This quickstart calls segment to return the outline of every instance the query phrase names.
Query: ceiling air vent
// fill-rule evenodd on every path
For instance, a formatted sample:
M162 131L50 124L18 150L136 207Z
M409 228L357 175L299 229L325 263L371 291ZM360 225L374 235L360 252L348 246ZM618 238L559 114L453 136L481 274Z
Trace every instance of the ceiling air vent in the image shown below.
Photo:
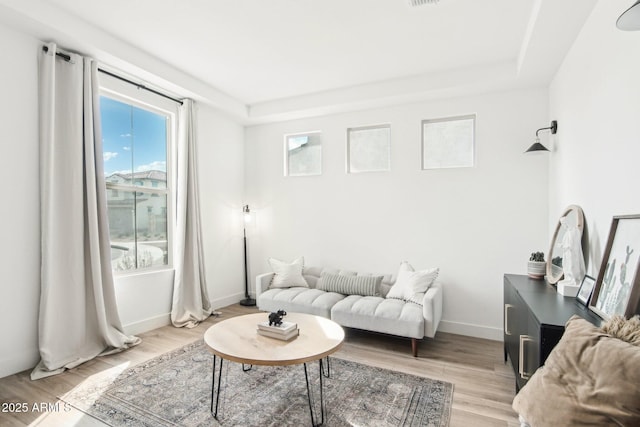
M410 5L410 6L414 7L421 6L428 4L434 4L439 2L439 0L408 0Z

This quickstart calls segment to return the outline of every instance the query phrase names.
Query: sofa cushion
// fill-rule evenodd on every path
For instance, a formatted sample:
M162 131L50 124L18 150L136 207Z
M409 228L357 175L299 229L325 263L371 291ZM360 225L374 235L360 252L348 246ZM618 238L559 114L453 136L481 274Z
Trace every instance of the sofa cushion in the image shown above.
M323 269L319 267L315 267L311 266L309 267L305 266L302 273L305 280L310 288L316 288L317 283L322 273Z
M415 271L413 267L407 262L402 262L399 269L396 281L385 297L390 298L401 299L407 301L414 301L416 294L424 293L438 277L439 268L432 268L419 271Z
M262 293L258 297L258 305L261 310L269 311L273 312L281 309L290 312L306 313L321 316L329 319L331 315L331 309L334 304L346 297L340 293L327 292L320 290L301 287L294 287L282 289L270 289Z
M268 261L274 273L269 288L309 287L303 276L304 258L300 257L290 263L272 258L271 257Z
M349 276L337 274L331 274L323 273L316 287L321 290L339 293L345 295L380 296L380 285L384 276Z
M380 274L362 273L334 268L324 268L309 266L305 266L302 274L310 288L316 288L322 274L336 274L348 276L383 276L379 289L381 296L386 296L393 283L393 276L390 274Z
M386 299L381 297L350 295L335 304L331 310L331 319L343 326L414 338L424 338L424 319L421 306L394 299Z
M544 366L538 369L514 399L512 407L532 426L605 425L640 425L640 347L613 337L580 317L574 316L567 322L565 331L561 339L548 357Z

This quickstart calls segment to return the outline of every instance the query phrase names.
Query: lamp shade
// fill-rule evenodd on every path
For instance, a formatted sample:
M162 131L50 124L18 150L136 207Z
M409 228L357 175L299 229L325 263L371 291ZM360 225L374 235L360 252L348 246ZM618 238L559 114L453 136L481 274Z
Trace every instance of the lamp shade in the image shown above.
M548 149L539 142L540 141L536 139L536 140L526 151L526 152L545 151L549 151Z
M640 30L640 0L637 1L619 17L616 23L617 28L621 30L628 31L635 31Z

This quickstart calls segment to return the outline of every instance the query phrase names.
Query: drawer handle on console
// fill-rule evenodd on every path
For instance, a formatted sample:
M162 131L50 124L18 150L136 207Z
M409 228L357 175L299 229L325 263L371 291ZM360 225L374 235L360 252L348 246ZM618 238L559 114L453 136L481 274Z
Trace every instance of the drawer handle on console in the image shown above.
M526 335L520 335L519 361L519 373L521 378L527 380L530 378L531 374L526 372L524 366L524 346L525 342L535 342L530 336Z
M504 331L506 335L511 335L511 333L508 326L508 309L515 307L511 304L504 304Z

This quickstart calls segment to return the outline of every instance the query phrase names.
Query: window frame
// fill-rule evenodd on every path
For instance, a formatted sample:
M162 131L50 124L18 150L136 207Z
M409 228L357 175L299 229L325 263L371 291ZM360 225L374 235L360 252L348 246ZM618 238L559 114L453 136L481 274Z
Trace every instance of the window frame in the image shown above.
M315 130L313 131L299 132L295 133L285 134L283 143L284 153L284 177L307 177L318 176L322 175L322 159L323 155L322 150L322 130ZM320 135L320 170L318 173L296 174L291 174L290 170L289 161L289 145L288 147L289 138L294 137L305 136L309 136L312 135Z
M175 178L173 163L177 150L177 136L179 105L173 101L147 91L141 90L135 86L104 74L99 74L99 97L105 97L169 118L165 121L167 138L166 157L166 188L141 186L133 183L127 184L107 183L105 178L105 191L114 190L120 192L133 193L134 195L138 192L166 196L167 259L167 264L147 267L137 267L126 270L118 270L112 269L113 274L117 276L123 276L145 274L153 272L173 269L173 241L175 218ZM136 236L138 232L137 224L135 224Z
M372 173L387 172L391 172L391 153L392 149L391 144L392 137L391 132L391 123L382 123L382 124L348 127L346 130L346 173L351 174ZM351 163L352 158L351 147L351 131L359 131L376 130L378 129L388 129L389 133L388 150L388 167L385 169L373 169L353 171Z
M421 146L421 156L420 158L421 170L459 169L462 168L472 168L476 167L476 137L477 115L476 113L472 113L468 114L432 119L423 119L421 122L421 138L420 142ZM454 166L425 167L425 124L459 121L463 121L464 120L472 120L471 151L471 165Z

